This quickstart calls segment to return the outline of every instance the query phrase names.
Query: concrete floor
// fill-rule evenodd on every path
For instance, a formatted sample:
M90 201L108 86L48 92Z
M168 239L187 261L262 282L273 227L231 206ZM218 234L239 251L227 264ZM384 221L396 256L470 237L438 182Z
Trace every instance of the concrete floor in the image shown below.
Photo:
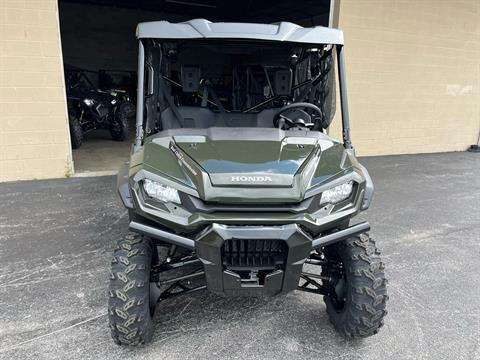
M372 209L362 216L371 222L372 232L383 252L389 284L389 312L383 330L374 337L357 341L346 341L337 335L327 320L322 299L314 295L297 292L271 299L240 299L222 298L205 292L170 300L158 308L156 332L152 343L144 348L131 349L115 346L110 338L106 314L107 275L113 242L127 231L127 217L116 196L113 177L85 178L0 184L0 359L11 359L276 359L480 359L480 155L468 153L367 158L362 161L370 170L377 188Z
M123 163L128 160L131 148L135 138L135 127L134 123L135 119L130 120L129 139L122 142L113 140L108 130L95 130L85 134L84 141L80 148L72 150L72 154L74 163L75 176L86 176L92 173L97 174L116 174Z

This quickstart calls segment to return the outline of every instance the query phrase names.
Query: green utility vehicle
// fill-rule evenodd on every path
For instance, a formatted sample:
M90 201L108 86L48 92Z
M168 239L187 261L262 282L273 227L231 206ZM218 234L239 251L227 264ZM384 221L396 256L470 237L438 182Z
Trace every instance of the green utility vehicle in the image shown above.
M143 23L138 25L139 52L136 136L130 159L118 176L118 192L129 213L129 235L119 240L113 256L109 296L109 318L113 339L117 344L136 345L148 342L153 335L155 307L171 297L205 289L226 296L272 296L297 290L322 295L329 318L337 330L346 337L364 337L376 334L383 323L387 298L384 270L376 245L366 232L371 228L367 222L350 223L352 218L369 207L374 192L369 172L356 160L350 139L344 61L343 34L340 30L322 27L305 28L286 22L275 24L217 23L198 19L181 23L157 22ZM335 110L335 62L338 66L338 83L344 141L334 140L326 134Z

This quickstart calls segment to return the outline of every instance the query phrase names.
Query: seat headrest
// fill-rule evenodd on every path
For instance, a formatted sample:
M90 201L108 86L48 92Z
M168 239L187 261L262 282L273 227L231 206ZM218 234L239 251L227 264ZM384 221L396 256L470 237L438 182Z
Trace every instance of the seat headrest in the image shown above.
M291 94L292 82L292 73L290 69L284 69L280 70L275 71L275 94L278 95L289 95Z
M201 75L200 67L197 65L181 65L181 80L184 93L185 92L196 92L199 90Z

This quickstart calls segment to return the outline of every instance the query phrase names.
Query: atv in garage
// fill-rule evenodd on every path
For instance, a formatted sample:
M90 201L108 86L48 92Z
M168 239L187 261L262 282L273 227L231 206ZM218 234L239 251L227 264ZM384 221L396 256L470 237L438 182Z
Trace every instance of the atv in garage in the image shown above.
M213 23L204 19L175 24L163 21L140 24L137 29L139 54L136 138L129 162L118 174L118 190L124 205L129 210L129 235L118 241L112 260L108 310L112 337L117 344L136 345L148 342L153 334L155 308L168 298L205 289L226 296L272 296L296 290L322 295L330 321L341 334L347 337L364 337L376 334L383 323L387 298L384 268L375 243L367 233L371 226L366 222L352 223L352 218L369 207L373 193L373 184L368 172L357 160L350 140L342 31L324 27L304 28L291 23L265 24ZM338 64L338 82L344 141L340 142L325 134L335 110L334 62Z
M129 125L129 121L135 114L135 107L129 100L128 96L124 90L114 90L104 91L96 89L92 83L83 71L69 69L66 73L67 101L68 107L70 133L72 148L77 149L82 145L85 134L93 130L100 129L104 129L109 130L112 138L117 141L124 141L128 139Z

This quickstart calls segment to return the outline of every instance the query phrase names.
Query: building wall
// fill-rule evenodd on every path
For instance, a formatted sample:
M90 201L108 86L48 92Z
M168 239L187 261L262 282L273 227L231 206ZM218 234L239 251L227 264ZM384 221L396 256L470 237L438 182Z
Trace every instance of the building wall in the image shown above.
M476 143L480 127L480 0L341 0L339 27L344 30L346 46L345 50L352 136L354 145L359 155L369 155L461 151L466 150L470 144ZM338 114L330 132L336 137L341 138Z
M0 181L62 177L71 173L72 165L65 96L59 29L57 4L57 0L0 0Z

